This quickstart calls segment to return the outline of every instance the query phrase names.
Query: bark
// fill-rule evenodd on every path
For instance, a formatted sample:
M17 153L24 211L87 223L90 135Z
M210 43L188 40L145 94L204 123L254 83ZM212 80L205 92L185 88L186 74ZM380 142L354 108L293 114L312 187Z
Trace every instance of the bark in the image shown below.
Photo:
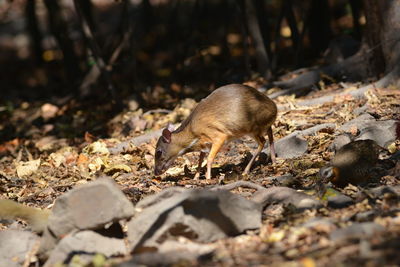
M93 35L93 31L90 27L80 5L79 0L74 0L74 5L81 23L82 27L82 31L86 40L88 43L93 56L98 67L101 73L107 84L108 93L109 92L113 99L114 104L118 104L115 106L121 106L120 102L121 100L117 97L115 88L112 81L111 76L108 70L105 62L103 57L102 57L100 48Z
M73 43L68 35L68 31L67 24L64 18L57 0L45 0L44 2L48 11L48 16L50 29L52 33L55 37L63 53L63 59L67 75L68 81L76 81L80 76L79 66L79 62L73 47Z
M382 48L381 36L380 31L382 30L383 18L381 17L381 13L379 1L371 0L364 0L365 13L366 19L366 29L367 27L366 35L366 39L368 44L371 49L372 56L371 59L371 63L373 67L373 71L378 75L384 72L385 68L385 59Z
M318 54L327 48L332 35L332 32L330 26L330 15L329 4L327 0L312 0L307 23L308 34L310 41L311 47L316 51L314 52Z
M366 36L363 40L360 50L354 55L341 62L312 70L315 73L323 73L340 80L355 81L362 81L372 77L376 78L383 74L385 75L374 84L378 87L386 87L390 85L400 85L400 7L400 2L395 0L382 1L364 0L366 17L368 22L366 26ZM302 89L307 88L309 89L319 81L319 79L310 79L310 77L319 77L316 75L312 75L306 73L299 76L294 79L282 82L276 82L273 84L286 89L282 94L295 92L298 84L302 84ZM360 94L364 92L366 87L359 90Z
M35 60L36 64L41 65L43 62L42 56L43 52L41 44L42 36L40 30L39 31L38 20L36 14L36 0L27 0L25 9L27 21L27 25L26 26L31 40L31 44L32 54Z
M272 77L271 70L270 60L267 53L266 49L264 45L264 41L261 32L254 5L253 0L244 0L243 7L245 14L247 26L250 34L254 43L255 48L256 52L256 59L258 72L265 78L268 80Z

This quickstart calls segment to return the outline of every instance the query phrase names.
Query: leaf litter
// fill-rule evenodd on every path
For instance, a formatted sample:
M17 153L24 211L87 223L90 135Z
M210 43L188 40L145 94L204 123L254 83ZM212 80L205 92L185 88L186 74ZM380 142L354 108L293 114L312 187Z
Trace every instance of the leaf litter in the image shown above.
M81 138L67 138L70 127L63 127L57 116L66 116L67 110L47 103L16 109L13 121L17 122L27 113L29 122L40 116L56 120L55 126L63 132L60 136L39 133L35 126L21 125L20 131L28 131L24 139L14 139L0 144L1 159L0 164L0 186L1 198L16 200L30 206L47 208L53 204L55 199L69 191L77 185L85 184L102 176L112 177L127 197L135 204L141 200L175 186L186 188L207 188L242 180L241 172L249 159L248 152L253 152L256 146L250 138L244 138L228 145L218 154L213 171L213 179L206 184L203 175L199 181L193 180L198 154L188 154L178 159L173 167L163 177L153 177L155 138L134 146L130 141L149 132L161 129L169 123L177 124L189 115L195 104L194 99L184 99L172 110L159 109L145 111L134 108L119 114L108 122L110 138L101 138L90 132L83 133ZM322 207L299 212L291 203L271 203L265 206L262 215L262 223L259 229L249 230L238 236L226 237L211 242L212 250L204 249L212 255L204 259L197 258L190 263L203 266L250 265L281 265L306 266L346 264L350 266L362 264L378 265L378 263L393 264L400 262L395 249L400 247L400 216L399 194L393 188L399 186L399 157L380 168L383 174L377 184L364 187L350 185L342 189L330 187L321 199ZM320 168L327 164L334 154L332 147L334 140L342 133L337 130L340 126L364 113L369 113L379 120L399 119L398 89L373 89L366 94L366 99L338 98L331 102L310 107L296 106L296 100L290 96L280 96L276 101L278 105L290 104L290 108L281 108L273 128L275 142L296 131L303 131L317 125L332 123L338 128L325 128L303 136L307 143L307 152L294 158L278 159L277 164L270 164L266 155L262 155L247 178L253 183L269 188L280 184L279 176L290 175L292 180L291 187L315 199L319 199L314 187ZM355 203L343 208L332 208L326 205L329 198L341 194L350 197ZM238 186L230 191L251 200L254 190ZM390 156L400 152L400 144L398 140L388 144ZM393 191L374 195L370 191L379 186L388 186ZM110 153L112 148L123 142L128 142L129 146L119 153ZM373 223L360 226L365 232L358 237L351 226L357 223ZM354 125L347 134L355 139L361 129ZM79 112L74 119L75 123L80 123L84 115ZM375 232L375 227L384 226L384 231ZM7 224L0 223L2 229L7 229ZM344 237L337 240L339 233ZM361 113L353 112L359 108Z

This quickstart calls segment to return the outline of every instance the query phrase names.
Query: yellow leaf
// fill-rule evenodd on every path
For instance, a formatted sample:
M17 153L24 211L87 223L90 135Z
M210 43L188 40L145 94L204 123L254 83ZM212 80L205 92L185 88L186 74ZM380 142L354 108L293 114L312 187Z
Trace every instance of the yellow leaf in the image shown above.
M38 160L33 160L24 162L22 161L17 164L16 169L18 177L20 178L24 176L28 176L32 174L37 171L40 165L40 159L36 159Z
M99 140L99 141L94 142L91 144L90 144L84 148L83 148L82 152L89 154L94 154L109 155L110 153L106 145L103 141Z
M269 236L266 241L272 243L281 241L285 236L285 231L283 230L279 230L281 231L272 232Z
M305 257L307 258L302 258L300 261L303 267L315 267L316 265L315 261L311 258L309 257Z
M104 172L108 175L110 175L120 171L129 172L133 171L132 170L128 165L124 164L118 164L111 166L105 169Z

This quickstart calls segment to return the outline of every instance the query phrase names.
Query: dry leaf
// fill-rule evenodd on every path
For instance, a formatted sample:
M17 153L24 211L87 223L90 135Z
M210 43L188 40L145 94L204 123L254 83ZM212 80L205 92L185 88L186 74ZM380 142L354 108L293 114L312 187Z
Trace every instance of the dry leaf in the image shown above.
M111 166L105 169L104 172L105 173L108 175L111 175L117 172L122 171L126 172L128 173L132 171L131 167L125 164L118 164Z
M19 178L30 175L37 171L40 165L41 160L39 159L35 160L33 160L24 162L22 161L17 164L16 168L17 174Z
M100 140L86 146L82 151L85 153L90 154L92 154L109 155L110 153L105 143L101 140Z
M41 115L44 120L47 120L52 118L55 117L59 109L57 106L47 103L41 107Z

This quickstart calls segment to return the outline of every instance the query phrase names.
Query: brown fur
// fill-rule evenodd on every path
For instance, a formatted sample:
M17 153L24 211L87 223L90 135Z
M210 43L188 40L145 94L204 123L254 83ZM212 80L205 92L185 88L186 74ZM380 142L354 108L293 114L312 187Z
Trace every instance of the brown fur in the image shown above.
M188 148L185 152L198 151L213 146L209 155L208 162L212 161L221 146L226 142L247 135L251 136L256 139L260 146L264 146L265 139L262 137L275 121L277 114L277 108L274 102L266 96L255 89L248 86L237 84L231 84L217 89L206 98L199 103L190 115L181 125L178 129L172 132L171 143L167 144L160 139L158 142L156 150L160 150L164 155L164 160L156 160L156 169L162 164L171 159L176 157L182 149ZM198 138L198 142L189 148L190 144Z

